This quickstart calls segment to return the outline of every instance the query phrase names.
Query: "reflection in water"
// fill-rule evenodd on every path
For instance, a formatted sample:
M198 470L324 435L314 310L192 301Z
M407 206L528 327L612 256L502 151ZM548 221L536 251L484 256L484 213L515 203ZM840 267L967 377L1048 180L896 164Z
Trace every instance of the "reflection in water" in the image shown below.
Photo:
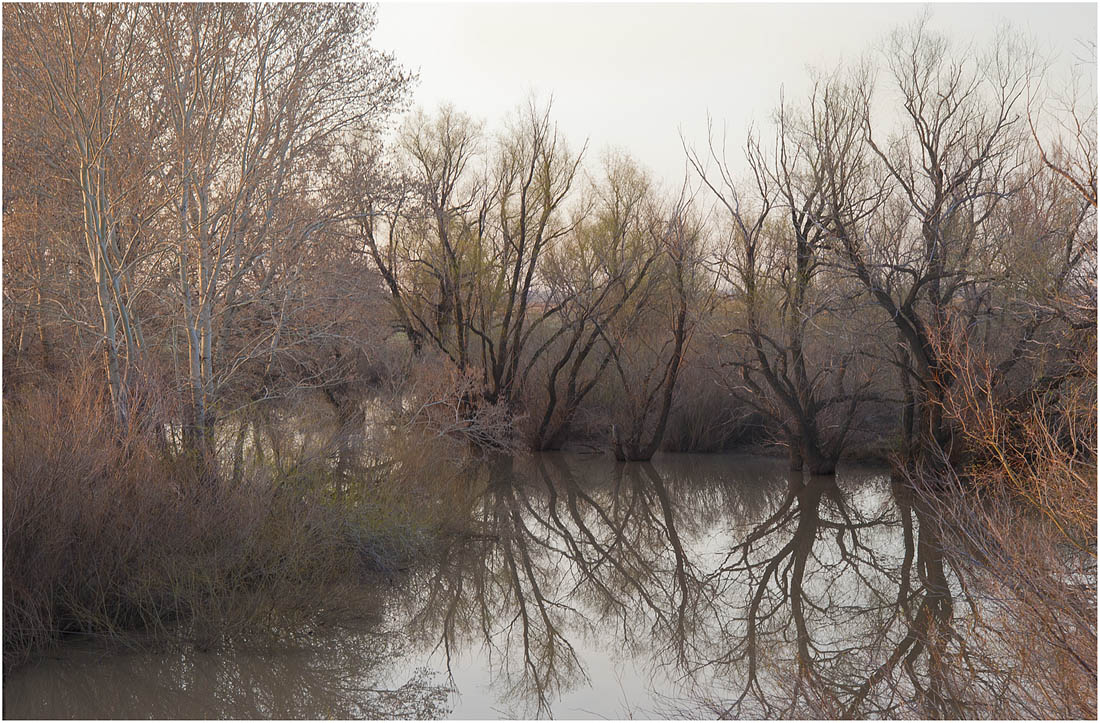
M486 491L467 532L457 536L387 593L384 615L370 630L316 635L303 646L272 652L234 650L217 655L84 657L73 655L28 669L5 684L6 714L66 717L76 715L186 717L593 717L660 716L725 717L962 717L1012 715L1002 695L1013 686L1011 666L997 646L997 631L983 615L983 584L946 554L931 514L883 473L850 471L835 479L790 474L781 462L747 457L678 455L639 465L556 453L488 464Z
M404 718L435 718L447 716L449 688L431 670L417 670L396 683L386 671L390 660L403 652L395 647L396 638L369 633L345 631L322 636L304 635L304 639L272 649L244 646L214 654L191 651L169 655L145 653L103 654L89 648L68 651L61 660L45 660L25 670L4 686L4 718L221 718L225 719Z
M755 527L710 576L720 585L718 594L729 598L723 630L729 647L718 646L707 663L727 667L726 678L743 681L739 695L719 707L712 699L710 708L724 717L880 717L962 715L962 709L945 710L945 702L928 692L914 673L925 644L942 645L941 636L934 634L935 620L946 625L951 619L951 595L943 570L943 560L932 526L919 525L916 581L912 575L914 549L912 507L895 497L896 504L859 504L859 498L846 498L833 478L808 478L791 475L786 497L776 511ZM902 659L914 688L899 688L891 673ZM901 546L895 537L900 519Z

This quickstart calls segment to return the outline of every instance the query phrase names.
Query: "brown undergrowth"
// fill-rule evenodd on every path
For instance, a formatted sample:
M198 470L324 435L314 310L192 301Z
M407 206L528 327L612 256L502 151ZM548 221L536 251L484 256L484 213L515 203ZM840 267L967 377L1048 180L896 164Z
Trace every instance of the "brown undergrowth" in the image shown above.
M188 456L159 441L154 424L121 426L111 418L104 390L90 382L90 375L77 376L51 388L23 389L5 399L3 441L3 638L5 671L73 633L127 646L143 641L186 641L206 648L241 634L293 632L311 619L338 609L360 611L378 572L400 568L430 537L435 520L419 503L426 495L368 472L337 478L320 457L250 465L244 475L200 476Z
M960 689L997 671L1002 682L986 702L996 718L1096 718L1097 574L1096 541L1097 511L1097 403L1095 335L1070 347L1084 350L1037 366L1020 391L1013 391L985 356L957 343L948 354L955 383L942 408L957 431L956 444L965 449L965 462L954 467L945 464L936 479L909 479L919 495L936 511L935 520L947 555L962 580L970 581L963 591L976 612L964 637L984 639L984 646L963 647L959 670L969 670L971 678L957 682Z

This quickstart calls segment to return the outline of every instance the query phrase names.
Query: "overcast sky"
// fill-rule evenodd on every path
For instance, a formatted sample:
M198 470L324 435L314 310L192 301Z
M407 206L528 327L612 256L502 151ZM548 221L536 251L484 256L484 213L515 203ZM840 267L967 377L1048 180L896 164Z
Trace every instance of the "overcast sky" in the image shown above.
M381 3L374 46L394 53L401 64L420 73L414 103L430 110L447 101L493 127L532 93L544 100L553 94L553 117L577 148L588 138L590 165L605 147L622 147L671 185L683 177L684 164L679 132L692 144L704 140L708 112L738 140L751 123L768 123L782 84L791 99L807 88L807 66L831 68L841 62L860 58L896 26L918 17L923 4L553 4ZM1039 49L1066 64L1082 54L1080 41L1096 39L1097 4L935 4L932 24L960 44L983 44L1002 20L1031 35Z

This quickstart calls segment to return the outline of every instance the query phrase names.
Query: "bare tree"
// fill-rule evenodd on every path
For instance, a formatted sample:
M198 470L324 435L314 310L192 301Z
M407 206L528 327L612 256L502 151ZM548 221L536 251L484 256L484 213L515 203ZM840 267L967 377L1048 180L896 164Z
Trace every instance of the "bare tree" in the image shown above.
M80 192L83 215L84 269L94 283L106 372L115 414L123 423L129 419L131 391L141 364L142 333L132 305L137 290L134 269L149 252L144 234L155 206L143 192L151 167L135 142L147 117L142 108L138 80L143 58L142 10L135 6L102 5L45 6L13 5L5 9L5 24L19 34L22 51L10 63L11 76L46 110L47 117L56 125L73 153L75 182Z
M635 294L648 283L651 270L660 257L660 250L646 243L647 228L656 204L651 183L640 168L626 156L611 154L605 161L605 176L594 188L595 206L584 205L578 212L582 216L573 233L549 253L544 276L550 291L548 303L561 309L557 317L559 330L543 343L550 344L561 335L565 340L548 352L546 376L547 400L535 437L535 446L540 449L558 449L585 397L595 388L616 351L607 342L602 330L614 324L619 314L630 314Z
M541 268L546 253L570 234L578 221L566 214L565 206L575 183L582 155L571 153L550 119L549 107L540 109L531 103L518 114L510 128L488 146L477 123L450 107L444 107L434 116L414 115L401 134L406 177L376 190L361 212L364 241L392 297L398 325L408 335L417 352L426 344L448 358L462 374L476 369L483 381L480 396L489 404L515 402L524 381L549 344L540 336L543 326L561 310L561 302L549 302Z
M1065 90L1043 100L1032 93L1033 89L1029 82L1027 104L1029 128L1043 164L1079 193L1095 209L1097 205L1097 117L1095 92L1096 42L1089 41L1083 44L1088 57L1080 59ZM1054 125L1053 132L1058 135L1045 145L1035 124L1042 128L1044 119ZM1080 66L1085 66L1085 72L1081 72Z
M186 428L195 442L209 436L218 415L217 404L242 368L254 363L270 368L287 341L287 308L292 302L294 284L277 289L281 277L293 278L301 268L301 257L316 236L339 218L339 210L324 206L316 192L334 154L345 144L365 143L386 112L400 99L408 80L386 56L358 51L358 38L374 24L371 10L346 6L271 6L237 5L206 8L195 6L158 6L150 11L151 44L156 58L155 90L164 126L161 184L171 210L164 218L163 234L170 240L174 298L186 347L185 384L190 401Z
M150 333L171 350L178 380L188 399L184 430L192 443L208 438L218 417L230 411L222 403L249 372L260 381L251 399L275 395L273 376L285 351L301 352L303 327L287 323L302 305L304 254L318 252L318 240L343 212L328 202L324 187L348 148L375 145L378 126L402 98L410 79L386 56L361 45L374 23L373 10L362 6L227 6L13 6L5 10L5 31L17 52L5 57L5 74L26 98L38 101L67 144L69 168L83 213L83 271L94 287L97 329L115 413L123 421L131 415L132 390L158 345L144 342ZM66 321L83 321L70 302L58 300ZM38 274L53 253L39 255Z
M710 137L708 160L688 149L688 159L700 179L714 195L727 220L728 242L719 261L719 272L735 313L732 330L723 330L723 335L745 343L743 350L736 343L724 363L738 374L731 387L745 403L759 410L781 429L795 470L805 465L814 474L833 474L860 402L866 400L870 375L856 372L859 350L844 339L842 317L851 317L852 305L839 278L828 278L827 227L824 222L826 172L813 139L818 135L850 136L859 131L857 116L843 109L855 99L836 78L816 82L804 118L783 102L778 110L775 149L765 150L751 134L744 153L752 178L744 189L739 188L728 162Z
M601 333L611 350L616 379L626 402L625 416L611 426L612 448L618 460L650 460L661 444L673 402L677 377L689 339L713 297L713 283L704 270L705 230L695 211L692 199L683 194L668 208L659 210L646 226L647 242L659 255L645 288L634 301L632 313Z
M987 222L999 204L1019 188L1019 101L1026 87L1028 67L1022 63L1014 39L1002 35L987 56L979 59L952 49L945 38L932 32L926 16L891 36L886 55L890 76L901 99L905 132L882 144L870 116L870 83L863 84L863 135L818 136L828 200L825 217L840 260L891 320L899 336L903 387L907 399L903 431L909 458L927 449L950 450L952 434L939 411L943 393L953 382L937 351L937 339L947 331L951 310L959 306L963 329L977 312L981 296L977 283L984 273L974 262L982 245L991 242ZM876 178L863 154L870 153L886 178ZM883 191L891 194L881 213L872 211Z

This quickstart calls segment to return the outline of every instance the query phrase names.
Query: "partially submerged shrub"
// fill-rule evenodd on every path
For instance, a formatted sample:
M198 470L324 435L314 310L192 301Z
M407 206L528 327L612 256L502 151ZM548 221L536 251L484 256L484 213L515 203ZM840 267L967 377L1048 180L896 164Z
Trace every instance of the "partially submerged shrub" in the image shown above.
M1096 557L1066 545L1065 536L1044 516L1037 516L1029 505L1021 505L1011 495L978 495L958 478L934 480L910 478L909 485L930 511L920 523L933 527L947 567L961 585L953 612L944 629L951 646L938 663L942 671L952 671L951 689L973 697L973 709L983 708L991 718L1096 719ZM925 636L917 638L922 645L933 642Z
M393 423L407 434L421 439L435 438L440 444L451 447L451 458L465 458L468 452L506 453L518 451L522 446L517 429L517 421L505 401L487 399L484 394L484 385L476 369L460 370L448 361L438 359L425 361L416 367L409 388L395 400Z
M943 403L944 414L956 430L954 455L960 463L938 465L939 473L913 472L908 482L934 511L945 550L967 584L966 594L981 598L982 618L975 622L974 638L984 638L988 650L965 649L967 671L1008 671L1007 683L989 703L992 718L1096 718L1097 493L1096 358L1088 344L1071 347L1084 350L1066 354L1062 345L1051 345L1019 367L1025 373L1019 386L1007 384L1004 371L1019 363L1016 357L995 365L986 353L955 337L943 349L954 382Z
M1037 513L1046 525L1056 530L1064 541L1095 556L1097 513L1097 411L1096 356L1090 349L1061 359L1042 360L1024 381L1022 391L1013 391L988 355L957 339L946 348L954 383L944 402L944 416L954 423L965 463L957 467L971 489L994 497L1006 495Z
M185 636L204 646L240 632L286 627L337 603L333 591L357 580L361 571L372 566L364 548L371 541L353 511L334 495L325 475L308 475L303 465L294 479L253 468L241 480L199 480L194 466L159 442L153 428L135 425L121 430L111 416L102 390L81 379L47 390L30 390L4 404L4 662L7 669L68 633L90 634L117 641L132 641L137 631L160 638Z

